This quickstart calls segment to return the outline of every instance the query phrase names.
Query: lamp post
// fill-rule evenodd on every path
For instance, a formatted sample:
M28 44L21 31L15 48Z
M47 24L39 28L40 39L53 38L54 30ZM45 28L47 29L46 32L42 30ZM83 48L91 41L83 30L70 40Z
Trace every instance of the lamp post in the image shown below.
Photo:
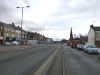
M25 8L29 8L31 6L28 6L24 7L15 7L18 8L22 9L22 14L21 25L21 35L20 42L20 46L21 48L22 38L22 30L23 18L23 9Z

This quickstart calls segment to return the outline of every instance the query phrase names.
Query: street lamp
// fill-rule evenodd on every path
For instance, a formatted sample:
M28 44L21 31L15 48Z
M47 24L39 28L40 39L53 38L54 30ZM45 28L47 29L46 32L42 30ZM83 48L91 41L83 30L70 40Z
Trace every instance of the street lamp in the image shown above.
M22 10L22 14L21 25L21 37L20 42L20 46L21 48L22 38L22 30L23 18L23 9L25 8L29 8L31 6L28 6L24 7L15 7L17 8L21 8Z

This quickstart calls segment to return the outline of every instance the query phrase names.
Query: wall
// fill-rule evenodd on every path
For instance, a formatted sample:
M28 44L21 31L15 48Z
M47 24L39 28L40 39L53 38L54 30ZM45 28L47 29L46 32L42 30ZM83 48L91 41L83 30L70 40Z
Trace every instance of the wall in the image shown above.
M95 34L96 32L96 41L100 41L100 31L96 31Z
M95 39L95 33L93 29L91 27L88 33L88 44L95 44L95 41L94 43Z
M37 44L37 40L28 40L28 44Z

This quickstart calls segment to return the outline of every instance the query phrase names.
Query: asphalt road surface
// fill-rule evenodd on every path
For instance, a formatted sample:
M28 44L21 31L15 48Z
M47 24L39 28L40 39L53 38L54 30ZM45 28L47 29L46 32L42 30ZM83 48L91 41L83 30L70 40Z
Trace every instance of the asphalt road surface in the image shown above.
M43 45L39 46L39 45L35 48L24 49L22 50L17 50L6 52L0 53L0 75L34 75L34 74L39 68L50 56L60 45L59 44L57 45ZM100 61L97 57L97 55L87 54L82 51L81 51L74 49L73 49L69 47L65 45L67 44L63 44L58 51L55 58L54 59L54 60L47 72L46 75L100 75Z
M47 45L39 46L38 44L37 48L32 48L17 50L6 52L0 53L0 75L33 75L36 71L47 59L55 50L58 46L59 48L59 45Z
M88 54L84 53L84 52L69 48L64 47L65 51L64 53L65 59L65 63L66 75L100 75L100 60L98 60L97 55Z
M56 57L55 58L55 59L51 66L46 75L100 75L100 61L97 57L97 55L89 54L84 53L83 51L78 51L80 50L73 49L65 45L62 45L62 46L59 51Z
M63 52L62 48L63 50L62 45L58 52L51 66L47 72L47 74L45 75L62 75L63 73L63 58L62 60L63 56Z

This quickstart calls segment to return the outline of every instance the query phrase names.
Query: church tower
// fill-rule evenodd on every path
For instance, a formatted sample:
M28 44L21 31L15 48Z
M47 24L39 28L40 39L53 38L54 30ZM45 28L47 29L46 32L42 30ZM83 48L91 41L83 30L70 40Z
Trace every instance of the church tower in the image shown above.
M70 45L73 46L73 35L72 28L71 26L70 36L69 41L70 39Z

